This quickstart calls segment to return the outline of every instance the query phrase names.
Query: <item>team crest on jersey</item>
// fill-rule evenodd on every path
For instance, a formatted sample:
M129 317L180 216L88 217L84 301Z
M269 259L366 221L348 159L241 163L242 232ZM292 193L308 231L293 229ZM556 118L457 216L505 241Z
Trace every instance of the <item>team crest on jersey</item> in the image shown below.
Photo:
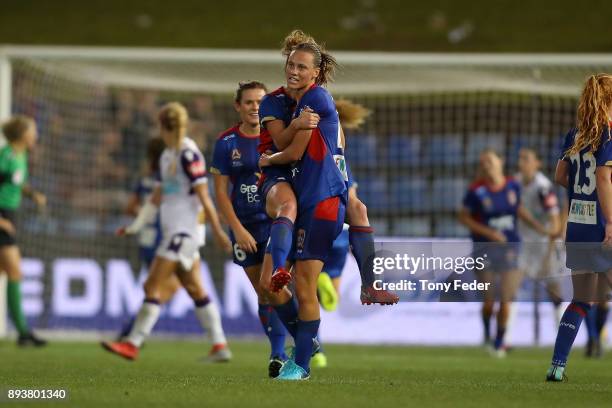
M484 197L482 201L483 208L488 211L492 209L493 205L491 198L487 197Z
M517 197L516 193L514 190L510 190L509 192L508 190L507 197L508 201L512 207L513 206L516 205L518 200Z
M301 253L302 252L304 248L305 238L305 230L303 229L299 229L297 233L296 242L297 253Z
M241 159L241 155L240 151L236 148L235 147L232 151L232 157L231 155L232 160L239 160Z
M13 174L12 179L12 183L16 185L21 185L24 181L24 174L21 170L17 169Z

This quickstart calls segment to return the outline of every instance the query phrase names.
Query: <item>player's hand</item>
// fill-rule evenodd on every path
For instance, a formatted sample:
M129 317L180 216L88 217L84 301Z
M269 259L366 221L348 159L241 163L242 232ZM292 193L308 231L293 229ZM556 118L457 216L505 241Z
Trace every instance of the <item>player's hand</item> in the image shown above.
M119 237L122 237L127 235L127 227L123 226L118 228L117 228L115 232L115 235Z
M37 191L33 191L35 192L32 192L32 199L40 211L46 207L47 203L47 199L45 195L44 194Z
M264 153L264 154L261 155L259 159L259 167L261 168L269 166L271 166L270 160L270 156Z
M232 245L230 240L228 236L224 231L220 231L219 233L214 233L214 238L216 243L225 253L230 254L232 251Z
M309 108L305 108L300 114L297 118L293 120L294 124L298 130L306 130L313 129L317 127L321 117Z
M257 243L253 237L245 228L241 226L240 230L234 231L234 235L237 243L240 248L246 252L251 253L257 253Z
M496 230L492 232L491 237L491 238L493 242L498 242L503 243L507 242L507 240L506 235L499 231L497 231Z
M7 233L12 236L15 235L16 231L14 226L12 222L9 220L4 218L0 218L0 229L3 230Z
M612 250L612 223L606 223L605 228L605 238L604 236L603 244L604 248L608 250Z

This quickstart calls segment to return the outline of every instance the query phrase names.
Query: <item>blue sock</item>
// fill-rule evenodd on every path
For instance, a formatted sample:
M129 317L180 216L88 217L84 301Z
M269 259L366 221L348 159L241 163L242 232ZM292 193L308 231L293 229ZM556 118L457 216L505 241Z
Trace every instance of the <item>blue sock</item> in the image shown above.
M373 265L373 261L375 254L373 228L369 226L351 226L349 229L349 241L352 252L357 262L361 276L362 286L372 286L374 281Z
M596 320L597 308L591 308L587 314L584 319L586 326L588 335L588 339L591 341L598 339Z
M313 349L313 339L317 337L317 335L320 323L320 319L307 321L298 320L298 327L296 340L295 363L301 367L307 372L310 372L310 361Z
M120 333L120 337L122 338L128 336L132 329L136 318L134 315L122 328Z
M595 320L597 335L597 339L600 339L601 333L607 321L608 315L609 310L608 307L604 307L598 306L596 309L596 316Z
M498 327L497 330L496 337L494 343L494 348L497 350L502 349L504 337L506 330L504 327Z
M278 217L272 223L270 231L270 249L273 262L273 271L280 267L284 267L293 243L293 231L294 225L292 221L285 217Z
M588 303L578 302L572 302L566 309L561 320L555 344L552 362L553 365L565 367L568 357L570 351L582 321L588 313L590 309L590 305Z
M281 305L277 305L273 306L279 319L282 323L291 336L296 340L297 330L298 312L297 305L293 297L286 303Z
M279 357L285 359L286 357L284 352L285 338L285 334L286 332L284 327L273 308L269 305L258 304L258 314L264 331L269 340L271 347L271 357Z

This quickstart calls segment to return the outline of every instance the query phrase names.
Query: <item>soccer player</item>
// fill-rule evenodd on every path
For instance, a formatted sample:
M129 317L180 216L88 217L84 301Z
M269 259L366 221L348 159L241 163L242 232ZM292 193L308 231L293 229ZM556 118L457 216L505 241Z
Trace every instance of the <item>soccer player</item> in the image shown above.
M360 297L362 304L393 304L399 301L399 296L385 290L377 290L373 288L374 277L372 264L374 256L374 244L373 231L367 215L367 208L356 196L350 196L347 208L347 221L350 225L349 232L349 239L352 250L358 264L362 282ZM285 149L298 134L295 130L299 122L295 118L292 122L289 115L293 108L290 102L296 98L290 85L280 88L271 94L274 98L265 98L260 109L260 117L269 134L266 138L270 144L280 149ZM299 30L294 30L284 39L282 53L287 59L297 44L307 43L318 46L313 38ZM275 267L274 272L275 278L272 283L275 289L288 283L292 277L284 268L277 271ZM319 116L309 116L311 109L305 109L299 114L298 120L303 118L305 122L310 121L310 128L315 126ZM349 103L344 109L348 115L358 115L363 114L363 107ZM275 110L268 112L268 99L275 101L278 106ZM344 134L340 127L340 133L344 146ZM267 276L265 269L262 277L266 280ZM260 149L261 154L266 152ZM357 119L362 122L364 118ZM283 100L282 105L278 100ZM294 228L291 223L290 229Z
M156 183L155 176L159 171L159 160L165 148L165 144L161 138L156 137L149 140L147 144L147 173L139 179L132 193L129 198L126 211L130 215L137 216L141 207L150 199ZM157 215L138 232L139 252L141 265L149 271L162 237L159 214L155 214ZM180 282L175 275L171 275L163 286L162 292L160 295L160 304L164 304L169 301L180 287ZM121 339L128 335L132 328L136 317L132 317L128 323L122 329L118 339Z
M300 380L309 378L313 339L317 336L320 320L320 309L317 297L317 280L327 254L331 250L333 242L342 230L347 199L347 178L341 142L338 114L332 97L323 87L330 79L337 65L336 60L316 43L304 42L294 46L284 66L288 86L294 93L297 104L294 118L308 108L320 116L320 120L316 129L297 134L283 151L270 155L262 155L259 162L261 167L294 163L292 167L292 183L298 203L298 215L296 219L295 268L295 290L299 305L294 359L286 361L277 378L281 380Z
M572 272L573 298L563 314L556 339L551 365L546 374L546 381L563 381L568 357L583 318L588 314L591 307L590 302L595 299L598 286L608 290L612 276L612 256L609 251L612 247L612 143L611 139L612 97L612 76L607 74L592 75L587 79L580 97L577 114L577 126L566 135L563 149L556 168L555 182L567 188L569 203L566 238L566 265Z
M470 230L476 256L487 256L488 265L484 270L477 272L480 282L491 283L491 288L495 288L494 282L499 279L500 295L499 308L496 317L497 331L493 346L493 356L505 357L504 337L511 304L522 278L517 262L520 242L517 226L517 221L519 217L533 228L546 233L542 228L521 205L521 192L519 184L513 179L505 177L503 171L503 160L492 150L487 149L480 154L480 173L482 178L471 185L463 200L463 206L459 214L459 221ZM485 293L482 310L485 344L490 345L490 320L493 314L495 299L494 289L490 289Z
M133 360L137 358L139 349L157 321L160 313L160 298L164 285L172 275L176 275L189 295L194 300L196 316L212 341L213 345L209 355L210 361L229 361L231 356L221 324L220 314L215 304L211 302L202 285L200 272L199 249L202 239L198 226L198 218L201 207L205 210L207 218L213 229L213 234L217 244L229 253L231 249L231 243L221 226L214 206L208 194L208 186L204 159L195 142L186 136L188 121L187 110L179 103L173 102L165 105L159 112L160 133L166 147L160 159L160 169L158 181L150 200L145 203L133 224L126 228L126 233L137 231L155 216L156 206L160 204L160 211L163 240L158 248L150 272L144 285L145 299L131 331L123 342L102 342L105 349L127 359Z
M27 153L35 147L37 138L37 129L34 120L29 117L21 115L15 115L2 125L2 131L8 143L0 149L0 273L5 272L8 277L7 294L9 314L18 334L17 345L22 346L44 346L46 341L38 337L29 327L23 311L20 285L22 280L21 263L21 255L16 239L15 216L22 199L22 194L32 199L40 209L44 208L46 204L46 197L41 193L31 188L27 183L28 176Z
M550 278L551 269L553 260L554 241L561 233L558 201L552 183L540 170L541 163L537 153L534 149L524 147L520 149L518 162L519 172L514 176L521 188L521 200L523 205L537 223L542 224L536 229L530 228L523 220L519 223L521 238L523 243L519 261L520 268L527 276L535 280L546 279L546 288L554 307L555 313L555 328L559 324L562 313L561 306L562 298L558 281ZM547 234L542 234L537 231L547 231Z
M230 226L234 263L243 267L258 296L258 313L264 332L269 340L271 348L268 370L269 377L276 378L287 357L284 351L285 339L285 328L271 305L266 293L260 285L261 268L270 231L271 220L267 215L259 193L257 184L261 175L258 164L259 154L257 150L260 135L259 108L262 99L266 92L265 84L255 81L239 83L233 104L240 117L240 123L221 133L216 142L210 171L214 176L216 200L219 210ZM231 195L227 193L231 184Z

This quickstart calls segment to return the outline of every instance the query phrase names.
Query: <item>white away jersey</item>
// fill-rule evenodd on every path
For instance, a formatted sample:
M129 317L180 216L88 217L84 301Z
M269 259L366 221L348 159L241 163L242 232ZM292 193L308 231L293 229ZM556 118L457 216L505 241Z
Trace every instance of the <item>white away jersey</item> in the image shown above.
M532 215L537 220L547 227L549 223L548 219L550 215L559 214L559 209L557 197L554 191L552 182L541 172L537 172L532 182L526 183L520 173L516 174L515 178L521 186L522 192L521 200L523 205ZM521 221L520 224L520 233L524 242L540 242L545 241L549 238L543 236Z
M179 150L166 148L160 158L160 171L159 178L162 190L162 200L160 210L162 231L164 235L176 233L186 233L195 238L198 234L198 215L201 210L200 202L193 190L193 186L207 182L205 159L194 141L185 136Z

